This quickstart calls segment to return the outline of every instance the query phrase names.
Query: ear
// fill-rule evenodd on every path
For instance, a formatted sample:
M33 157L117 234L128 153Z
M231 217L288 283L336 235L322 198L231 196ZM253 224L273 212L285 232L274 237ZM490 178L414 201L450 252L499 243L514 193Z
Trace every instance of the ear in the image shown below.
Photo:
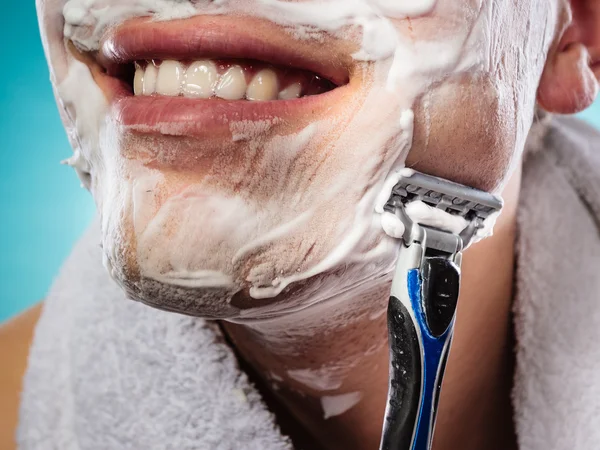
M593 103L598 93L600 74L600 0L569 0L571 15L565 20L567 26L558 44L550 53L540 83L538 91L538 102L542 108L549 112L564 114L570 114L579 112L585 109ZM568 7L566 14L569 14Z

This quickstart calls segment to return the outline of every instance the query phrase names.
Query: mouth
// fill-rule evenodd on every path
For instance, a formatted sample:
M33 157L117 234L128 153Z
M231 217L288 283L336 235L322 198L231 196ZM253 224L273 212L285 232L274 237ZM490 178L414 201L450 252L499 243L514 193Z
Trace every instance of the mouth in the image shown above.
M351 80L352 52L347 43L327 39L326 45L312 40L296 39L280 27L261 19L218 16L199 16L189 19L165 22L153 21L145 18L131 20L110 30L104 38L95 59L100 68L101 86L111 101L118 120L130 129L141 133L202 136L228 130L231 122L242 121L310 122L318 114L331 108L342 99Z

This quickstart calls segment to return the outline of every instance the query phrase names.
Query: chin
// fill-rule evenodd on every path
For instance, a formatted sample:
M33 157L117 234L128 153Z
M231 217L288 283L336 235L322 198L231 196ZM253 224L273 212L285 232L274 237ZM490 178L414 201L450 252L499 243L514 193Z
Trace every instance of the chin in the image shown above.
M209 319L218 319L238 322L276 318L305 309L315 304L334 301L339 302L359 291L380 288L382 282L386 281L394 264L396 247L393 243L380 241L371 243L371 251L377 255L369 255L369 249L365 247L359 250L368 262L361 261L357 254L357 261L324 268L323 273L308 267L303 274L302 264L288 276L285 287L272 288L280 282L276 276L270 286L256 286L242 276L248 272L242 268L235 268L228 274L197 266L184 274L179 272L176 279L173 273L152 273L145 262L132 255L120 257L110 252L105 252L105 265L113 278L122 288L129 299L141 302L156 309ZM279 259L273 259L266 251L257 253L245 261L246 267L252 267L251 271L262 265L286 278L286 268L295 267L299 256L285 247L285 243L280 243L284 252ZM205 253L202 243L192 242L189 246L190 253ZM156 252L155 259L168 265L171 253L164 254ZM219 259L214 257L208 267L213 267ZM289 280L297 274L302 274L298 279ZM122 241L125 247L132 245L127 241ZM229 284L230 278L239 280Z
M110 274L132 299L160 309L212 319L238 320L270 317L288 313L316 303L340 297L357 287L374 282L390 272L395 256L396 246L393 240L385 237L373 208L376 189L348 194L347 199L319 194L311 186L296 193L289 191L278 192L270 185L271 198L266 200L261 191L227 189L209 177L201 179L181 171L168 171L149 168L136 159L118 164L120 177L106 173L96 182L95 193L102 219L104 262Z

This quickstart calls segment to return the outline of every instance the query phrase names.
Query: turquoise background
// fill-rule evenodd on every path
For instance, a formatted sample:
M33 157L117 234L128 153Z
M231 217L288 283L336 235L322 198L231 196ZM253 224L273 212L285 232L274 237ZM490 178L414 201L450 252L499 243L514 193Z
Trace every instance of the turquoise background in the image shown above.
M43 299L59 267L69 253L71 246L93 217L95 207L88 192L81 188L74 171L68 167L60 165L60 161L70 156L72 152L61 124L49 80L49 76L39 36L34 0L11 2L0 17L0 61L4 61L5 69L0 72L0 322Z
M89 194L81 188L73 170L58 163L72 154L61 124L48 80L49 76L38 33L34 0L11 2L0 18L0 60L5 62L5 68L0 73L0 275L0 322L43 299L51 282L75 241L90 222L94 212L94 206ZM600 102L581 116L600 126Z

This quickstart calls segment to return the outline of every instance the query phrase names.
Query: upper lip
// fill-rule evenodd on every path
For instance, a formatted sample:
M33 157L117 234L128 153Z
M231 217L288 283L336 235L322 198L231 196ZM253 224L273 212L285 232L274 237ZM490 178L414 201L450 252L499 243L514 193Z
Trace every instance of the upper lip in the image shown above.
M192 60L204 58L223 59L229 58L257 60L280 66L310 71L340 86L348 82L352 65L352 58L345 44L333 39L325 45L317 45L313 42L295 39L291 36L269 22L251 18L245 18L241 22L238 18L221 16L197 16L190 19L168 22L159 22L148 19L134 19L110 30L103 39L97 59L109 74L118 72L119 67L136 61L173 59L178 60Z

